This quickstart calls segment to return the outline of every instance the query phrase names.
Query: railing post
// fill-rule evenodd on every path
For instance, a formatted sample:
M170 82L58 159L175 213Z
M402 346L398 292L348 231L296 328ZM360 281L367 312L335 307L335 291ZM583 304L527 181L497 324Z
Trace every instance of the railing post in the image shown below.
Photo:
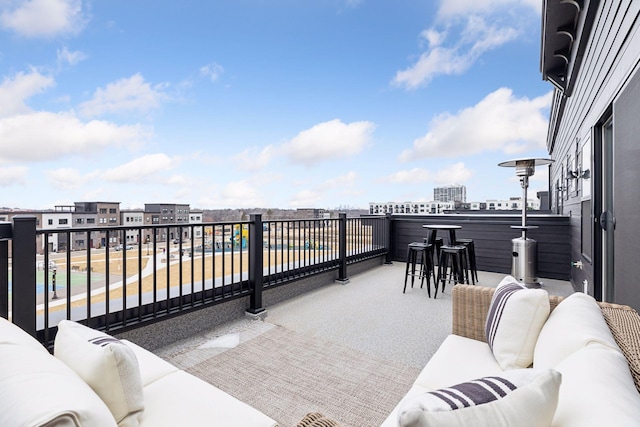
M247 311L248 315L252 317L263 317L265 313L262 300L263 282L263 274L264 270L263 263L263 230L261 214L251 214L249 226L249 281L251 286L250 305Z
M36 336L36 216L16 215L13 219L12 254L12 321L31 335Z
M339 270L338 277L335 281L342 284L346 284L350 281L347 276L347 238L346 234L347 226L347 217L346 213L339 213Z
M385 216L384 224L384 228L386 232L385 239L385 245L387 250L385 258L385 264L390 265L392 264L393 246L393 236L391 214L387 213Z
M8 319L8 307L9 309L8 301L9 295L8 289L9 275L8 277L9 267L8 239L12 236L11 223L0 223L0 316Z

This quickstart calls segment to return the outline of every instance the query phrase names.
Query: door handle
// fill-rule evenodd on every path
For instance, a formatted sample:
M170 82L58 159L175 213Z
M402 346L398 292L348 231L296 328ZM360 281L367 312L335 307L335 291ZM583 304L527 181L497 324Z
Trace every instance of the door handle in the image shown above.
M599 221L601 228L605 230L605 231L611 229L612 231L615 230L616 222L615 215L614 217L610 211L603 211L600 216Z

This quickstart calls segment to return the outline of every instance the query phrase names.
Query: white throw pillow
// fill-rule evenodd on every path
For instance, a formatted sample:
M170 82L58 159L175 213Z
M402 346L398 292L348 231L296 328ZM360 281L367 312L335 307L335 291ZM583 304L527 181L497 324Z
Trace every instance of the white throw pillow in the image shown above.
M501 282L496 289L490 305L485 328L485 337L499 365L503 370L529 367L532 363L534 350L539 333L548 317L550 310L550 304L546 290L540 289L527 289L510 276L506 276Z
M104 333L72 321L64 320L59 323L54 346L54 355L64 362L80 376L96 393L105 403L110 410L119 427L138 427L144 408L144 398L142 384L138 362L132 350L118 340Z
M583 348L591 342L599 342L614 349L619 350L614 338L604 319L600 308L594 298L586 294L577 292L562 300L549 316L539 335L534 352L534 366L538 368L553 368L573 353Z
M558 365L556 369L562 374L562 384L560 391L557 410L551 425L555 427L581 427L602 426L631 427L640 425L640 395L637 391L625 357L617 350L598 342L591 342L583 348L573 353Z
M78 375L65 364L51 355L41 344L39 348L32 345L33 338L19 328L5 321L0 320L0 361L0 426L74 426L115 427L116 423L106 405Z
M398 422L400 427L428 427L441 426L454 427L459 426L492 427L510 426L529 427L549 426L556 410L561 379L561 374L555 370L516 369L504 372L499 376L492 376L425 393L405 399L400 405L398 412Z

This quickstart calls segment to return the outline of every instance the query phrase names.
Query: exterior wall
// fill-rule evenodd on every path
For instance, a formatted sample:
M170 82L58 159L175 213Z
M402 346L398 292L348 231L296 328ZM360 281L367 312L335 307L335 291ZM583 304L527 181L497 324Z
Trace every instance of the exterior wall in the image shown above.
M154 203L145 205L144 213L145 217L144 221L145 225L158 225L175 224L187 226L190 220L189 215L190 209L188 204L172 204ZM165 241L180 238L185 239L189 238L189 234L188 227L171 227L169 228L160 228L156 230L156 237L157 241Z
M202 224L203 220L203 211L190 211L189 218L189 224ZM190 227L188 231L192 234L188 238L193 239L200 241L204 235L202 227Z
M119 202L75 202L75 210L73 214L73 221L74 227L111 227L120 225L120 213ZM99 232L92 232L88 237L86 232L77 231L73 233L72 241L73 249L78 250L84 249L88 246L95 248L99 248L107 246L116 246L119 242L119 238L115 233Z
M594 161L598 156L596 140L598 127L604 117L611 113L613 106L638 70L640 58L640 1L622 0L613 2L599 2L597 11L585 53L571 96L565 99L557 90L554 96L547 144L551 155L555 162L551 167L550 175L552 211L570 216L571 260L582 262L583 268L571 268L571 280L575 288L585 291L593 295L596 291L594 283L602 279L596 276L597 266L594 242L597 233L601 232L596 220L599 215L595 206L600 190L596 182L601 177L580 174L585 170L594 171ZM640 308L640 295L633 300L616 301ZM620 286L634 288L634 293L638 295L638 284L627 283ZM640 167L636 162L635 170L631 169L627 173L639 173ZM616 237L625 232L617 228ZM630 245L621 250L635 250ZM624 268L640 268L633 265L629 265ZM583 176L577 179L574 175Z
M456 231L456 238L469 238L474 240L478 270L511 274L512 254L512 244L511 239L520 237L519 231L511 229L510 225L521 225L521 216L512 214L490 215L473 214L469 215L457 214L455 215L429 216L420 217L392 216L393 240L392 257L394 261L406 262L408 244L427 237L427 230L423 229L423 224L436 224L461 225L461 229ZM570 218L566 216L532 214L527 216L527 224L540 226L528 233L528 237L537 241L538 276L544 278L569 280L570 270ZM449 235L439 233L437 237L443 237L446 243Z
M144 224L144 212L140 210L134 210L136 211L128 210L124 211L120 211L121 218L120 221L123 226L139 227ZM144 243L145 236L140 237L137 230L125 230L125 242L118 242L124 244L139 244L142 240Z
M42 212L40 224L41 224L41 229L46 230L70 229L73 225L73 219L72 212L57 212ZM48 240L49 251L52 252L66 251L68 248L68 243L65 235L63 234L54 233L49 235ZM39 247L42 250L46 249L44 240Z
M42 225L42 212L38 211L30 211L10 210L8 211L0 211L0 222L11 222L13 217L19 215L23 215L34 216L36 219L36 227L41 229ZM37 235L36 240L36 249L37 247L40 254L44 246L43 239L41 235ZM9 245L9 255L11 258L12 249L12 245Z

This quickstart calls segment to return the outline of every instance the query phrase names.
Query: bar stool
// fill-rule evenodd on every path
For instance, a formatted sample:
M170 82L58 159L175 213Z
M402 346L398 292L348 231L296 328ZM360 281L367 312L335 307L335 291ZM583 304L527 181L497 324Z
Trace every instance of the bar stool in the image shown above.
M430 276L432 276L434 280L434 286L437 286L435 282L436 280L433 261L433 246L427 243L413 242L408 245L407 256L407 261L403 293L406 293L407 281L408 277L411 276L411 287L413 288L415 278L418 277L420 280L420 287L422 288L424 283L424 279L427 278L427 288L429 298L430 296ZM416 267L418 255L420 253L420 265L419 270L416 274Z
M467 247L468 259L472 275L471 274L473 284L475 285L475 281L478 281L477 267L476 262L474 242L473 239L460 238L456 238L456 245L462 245Z
M423 239L425 243L428 243L434 246L436 250L435 250L434 254L436 257L435 259L436 261L440 259L440 249L444 243L444 240L440 237L436 237L436 230L431 230L429 233L429 237L426 237Z
M442 282L442 292L444 292L447 279L447 276L456 283L469 283L469 274L467 256L467 251L465 246L459 245L452 246L450 245L443 245L441 249L441 254L439 259L438 272L435 288L434 299L437 294L438 284ZM450 264L451 266L450 273L446 273Z

